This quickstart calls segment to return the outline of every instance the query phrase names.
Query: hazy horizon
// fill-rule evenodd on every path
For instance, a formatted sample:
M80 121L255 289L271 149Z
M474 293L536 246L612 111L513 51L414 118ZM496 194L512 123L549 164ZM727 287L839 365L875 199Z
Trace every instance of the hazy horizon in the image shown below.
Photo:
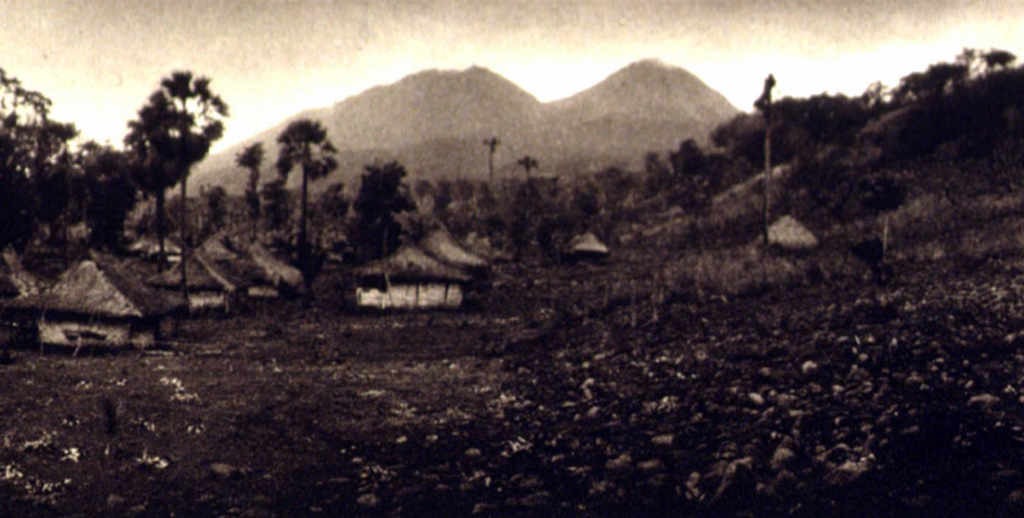
M120 144L125 128L163 76L182 68L212 78L212 87L232 107L226 134L214 149L221 150L300 111L327 106L378 85L388 84L425 69L463 69L476 64L503 76L544 102L567 97L590 87L630 63L649 58L687 69L743 111L750 111L768 72L778 79L777 95L802 97L824 92L856 95L878 79L891 86L901 77L935 62L952 60L964 47L1005 49L1020 55L1024 50L1024 36L1015 25L1024 13L1024 3L930 1L899 2L782 1L766 6L750 1L719 2L693 1L470 2L449 0L427 2L315 1L105 0L89 3L60 0L42 2L15 0L0 5L6 23L0 26L0 68L53 100L53 118L77 124L84 137Z

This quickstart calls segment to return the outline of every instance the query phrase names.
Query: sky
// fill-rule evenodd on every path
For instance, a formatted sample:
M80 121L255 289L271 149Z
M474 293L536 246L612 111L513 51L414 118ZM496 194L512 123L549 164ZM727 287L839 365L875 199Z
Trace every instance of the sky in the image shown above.
M566 97L590 87L631 62L652 58L690 70L742 111L750 111L769 72L777 78L776 96L804 97L824 92L858 95L874 80L895 86L899 78L936 62L953 60L964 47L1006 49L1024 58L1024 0L993 1L893 0L888 1L788 0L777 1L645 0L115 0L0 0L0 68L53 100L52 118L76 124L84 138L120 145L128 124L163 77L178 69L210 77L212 89L231 106L226 132L214 151L238 142L304 109L327 106L379 84L388 84L424 69L463 69L477 64L504 76L544 102Z

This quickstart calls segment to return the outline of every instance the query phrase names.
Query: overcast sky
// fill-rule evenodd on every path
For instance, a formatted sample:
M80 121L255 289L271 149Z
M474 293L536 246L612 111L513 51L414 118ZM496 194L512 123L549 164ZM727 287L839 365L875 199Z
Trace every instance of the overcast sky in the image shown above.
M230 106L232 114L219 149L268 127L301 110L329 105L366 89L427 68L461 69L476 64L501 74L544 101L566 97L595 84L624 65L653 57L690 70L744 111L749 111L768 72L778 79L777 95L806 96L825 91L858 94L875 79L893 85L903 76L935 62L952 60L963 47L1006 49L1024 58L1024 1L789 1L591 0L576 1L456 0L421 1L151 0L0 0L0 68L54 100L54 118L75 123L86 137L120 145L127 123L164 76L177 69L188 69L211 78L213 88Z

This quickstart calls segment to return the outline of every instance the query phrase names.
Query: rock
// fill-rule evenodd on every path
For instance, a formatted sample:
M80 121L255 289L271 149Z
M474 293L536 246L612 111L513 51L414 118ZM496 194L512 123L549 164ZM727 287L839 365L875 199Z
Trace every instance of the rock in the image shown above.
M474 458L476 457L480 457L482 454L481 450L477 448L470 448L465 451L465 455L468 457Z
M366 493L361 495L357 498L357 502L361 507L371 508L376 507L379 503L379 498L373 493Z
M819 365L815 362L811 360L807 360L802 364L801 368L801 372L805 375L810 375L814 373L819 369Z
M756 481L753 475L753 458L745 457L729 463L725 470L718 488L712 498L712 502L723 501L744 501L756 491Z
M111 493L107 499L107 507L115 507L125 502L125 498L122 497L116 494Z
M651 459L646 461L640 462L637 466L639 470L644 471L659 471L664 469L664 465L660 459Z
M652 444L656 446L672 446L674 441L674 435L670 434L665 434L656 436L651 439Z
M977 408L986 411L990 410L1000 402L1000 399L994 395L985 393L983 394L971 397L968 401L967 406L971 408Z
M632 468L633 460L631 456L628 452L622 454L614 459L610 460L605 464L605 468L609 470L622 470Z
M783 499L793 496L797 489L798 483L797 477L790 471L783 469L776 476L769 485L765 487L765 495L771 498Z
M764 397L757 393L749 393L748 396L750 400L754 405L759 407L764 405L765 401Z
M1024 489L1018 489L1009 493L1003 502L1003 509L1009 517L1014 515L1019 516L1024 512Z
M796 456L792 449L780 445L775 451L770 461L771 468L776 471L780 471L794 460Z
M210 470L213 475L224 478L229 478L233 477L238 474L238 470L234 467L228 464L224 463L214 463L210 465Z
M866 461L856 461L848 460L834 470L826 476L826 482L832 485L845 485L854 482L870 469L870 464Z
M522 498L519 503L525 507L539 507L547 505L550 501L551 494L546 491L539 491Z

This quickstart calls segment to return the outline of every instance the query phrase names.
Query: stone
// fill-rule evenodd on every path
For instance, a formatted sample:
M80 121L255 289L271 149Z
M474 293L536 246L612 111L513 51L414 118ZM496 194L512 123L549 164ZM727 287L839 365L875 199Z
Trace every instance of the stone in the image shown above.
M107 507L115 507L125 502L125 498L119 495L111 493L107 499Z
M670 434L664 434L653 437L651 440L652 444L656 446L672 446L674 442L674 435Z
M620 455L614 459L610 460L606 463L605 468L609 470L620 470L629 469L633 464L633 460L630 454L628 452Z
M234 467L225 463L214 463L210 465L210 470L213 475L224 478L230 478L236 475L239 471Z
M971 397L968 401L967 406L971 408L976 408L987 411L990 410L1000 402L1000 399L994 395L985 393L985 394L978 395Z
M753 473L753 460L750 456L730 462L725 469L720 483L711 501L743 501L756 491L756 483Z
M748 396L750 400L754 405L759 407L764 405L765 401L764 397L757 393L749 393Z
M481 450L477 448L470 448L465 451L465 455L468 457L474 458L476 457L480 457L482 454Z
M664 463L659 459L651 459L646 461L640 462L637 466L639 470L644 471L659 471L664 469Z
M366 493L361 495L357 499L357 503L361 506L368 508L376 507L379 503L379 498L373 493Z
M801 368L801 372L805 375L809 375L815 373L819 367L817 363L812 360L807 360L802 364Z
M776 471L780 471L794 460L796 456L792 449L780 445L775 451L770 461L771 468Z

